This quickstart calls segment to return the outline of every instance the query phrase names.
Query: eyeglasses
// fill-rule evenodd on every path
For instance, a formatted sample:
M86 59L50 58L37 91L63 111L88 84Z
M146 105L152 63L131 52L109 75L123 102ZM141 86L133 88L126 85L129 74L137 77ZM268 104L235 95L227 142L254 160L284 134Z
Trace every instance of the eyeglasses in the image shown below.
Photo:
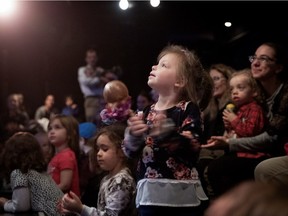
M253 56L249 56L249 60L252 64L255 60L257 60L262 63L264 63L275 62L276 60L277 59L273 59L267 56L262 56L258 57L254 55Z
M214 76L216 77L212 77L212 80L215 82L219 81L223 79L225 79L225 77L219 76Z

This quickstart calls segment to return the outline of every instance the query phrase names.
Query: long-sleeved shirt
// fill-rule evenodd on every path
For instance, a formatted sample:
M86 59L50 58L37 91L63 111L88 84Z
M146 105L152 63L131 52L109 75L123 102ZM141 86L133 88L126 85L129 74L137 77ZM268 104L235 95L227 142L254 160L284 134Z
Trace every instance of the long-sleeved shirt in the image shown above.
M140 156L137 172L138 177L136 206L143 205L169 206L180 207L191 207L200 205L201 201L208 199L203 190L196 168L196 163L198 159L199 149L195 149L195 142L201 143L202 133L202 122L199 107L191 102L182 101L175 106L165 111L166 118L165 124L162 124L161 133L157 135L151 135L151 133L143 134L143 136L134 136L129 133L129 128L126 130L124 142L124 152L129 157L136 157ZM143 115L146 123L152 131L155 124L157 126L157 116L159 112L155 108L155 103L143 111ZM192 136L192 140L180 134L185 131L190 132Z
M284 82L280 87L279 91L276 91L274 95L267 99L270 105L266 104L266 101L263 102L262 107L264 107L265 113L269 113L269 122L265 132L253 137L244 137L236 139L229 139L229 147L230 151L244 151L248 152L253 151L267 152L274 156L285 155L284 145L288 140L287 130L288 126L288 82Z
M85 74L86 66L85 66L78 68L78 80L80 87L81 90L84 96L84 97L93 96L101 96L102 98L103 90L103 86L100 79L100 76L96 74L95 76L88 76ZM95 69L103 72L103 69L99 67Z
M80 216L113 216L130 215L130 207L134 200L133 198L135 193L135 182L128 168L125 168L115 175L111 177L105 176L101 181L98 197L97 208L91 207L84 205Z
M253 101L249 103L244 105L239 108L236 114L237 116L231 123L231 128L238 138L241 137L249 137L259 135L262 131L263 133L265 122L265 118L264 113L262 107L258 105L256 101ZM251 153L245 152L237 152L237 156L239 157L256 158L267 155L265 154L267 153L259 152L255 152Z
M263 132L264 127L265 123L265 116L262 107L255 102L257 101L252 102L244 105L240 107L236 114L237 116L231 123L232 131L233 129L237 136L237 138L242 137L248 137L255 136Z
M57 210L57 204L64 194L62 192L49 175L45 173L40 173L34 170L30 170L26 173L23 173L19 170L14 170L11 174L12 199L8 201L4 204L4 210L8 212L21 212L30 210L36 211L43 212L47 215L61 215Z

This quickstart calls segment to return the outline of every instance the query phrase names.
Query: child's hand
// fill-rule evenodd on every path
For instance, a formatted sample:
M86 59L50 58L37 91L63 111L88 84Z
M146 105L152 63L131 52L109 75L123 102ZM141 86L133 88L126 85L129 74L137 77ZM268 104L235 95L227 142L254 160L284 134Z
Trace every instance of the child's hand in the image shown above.
M71 212L75 212L79 214L81 214L83 207L82 203L79 198L76 194L70 191L70 192L65 194L62 199L62 211L64 214L67 213Z
M4 204L9 200L3 197L0 197L0 207L4 207Z
M171 123L171 119L167 119L167 117L165 113L158 113L155 117L153 123L153 127L150 128L150 133L149 135L153 136L157 136L162 135L167 132L171 131L174 128L175 124L174 125L173 120Z
M140 116L135 115L135 116L130 117L128 120L128 126L130 130L130 133L134 136L140 136L149 129L148 128L148 127L142 119L142 117Z
M196 151L200 150L201 146L200 142L196 139L194 137L192 133L190 132L192 131L184 131L180 134L183 136L191 140L190 145L191 145L191 149L195 150Z
M228 123L230 123L235 119L237 118L236 114L232 111L230 111L226 109L223 111L223 117L224 125L226 121L226 125Z

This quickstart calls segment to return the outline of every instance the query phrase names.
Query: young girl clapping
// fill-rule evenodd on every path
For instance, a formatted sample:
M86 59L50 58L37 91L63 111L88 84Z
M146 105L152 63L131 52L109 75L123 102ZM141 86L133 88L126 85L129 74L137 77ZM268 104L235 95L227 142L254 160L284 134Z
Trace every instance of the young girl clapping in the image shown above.
M130 157L140 156L137 173L138 178L136 204L139 209L140 216L173 215L181 216L184 215L203 215L201 203L209 198L204 194L196 168L202 135L202 130L201 109L204 109L212 92L212 84L207 72L204 71L198 58L195 54L184 47L175 45L171 45L162 50L158 57L158 64L153 66L148 78L148 85L152 88L159 94L158 101L147 108L141 116L137 115L132 117L128 120L128 129L125 135L124 147L126 155Z

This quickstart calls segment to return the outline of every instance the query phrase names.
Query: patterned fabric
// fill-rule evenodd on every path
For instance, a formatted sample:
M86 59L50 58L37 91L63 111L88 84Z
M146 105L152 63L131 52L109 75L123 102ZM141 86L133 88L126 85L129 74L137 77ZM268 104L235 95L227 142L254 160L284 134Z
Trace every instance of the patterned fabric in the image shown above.
M129 133L129 129L125 131L124 150L125 154L129 157L135 157L140 155L140 159L138 164L137 173L138 182L137 187L136 205L166 206L181 207L192 207L199 206L202 200L208 199L202 188L198 173L195 167L198 160L203 128L199 107L191 102L182 101L164 112L155 110L155 103L143 111L143 117L149 128L147 135L141 136L133 136ZM160 134L152 136L154 127L158 124L157 114L164 114L166 117L160 127ZM187 138L180 134L185 131L191 133L191 137Z
M84 207L81 213L82 216L110 216L131 215L129 212L129 207L134 201L133 197L135 192L135 182L128 168L125 168L115 175L111 177L111 176L106 175L101 181L98 197L97 209L93 207L84 206Z
M232 128L238 137L246 137L255 136L263 132L265 122L265 118L262 107L260 106L259 106L255 101L248 104L246 104L240 107L236 114L237 118L232 121L231 124Z
M193 179L191 173L194 166L198 158L198 151L193 150L193 142L179 134L184 131L190 131L195 140L199 141L202 134L202 125L200 116L200 112L197 106L191 103L186 104L183 100L176 106L166 110L166 116L174 125L173 129L163 133L159 136L146 136L145 141L145 146L142 152L139 169L138 168L139 179L146 178L163 178L185 180ZM155 109L155 104L150 107L150 110L146 111L146 118L147 124L151 129L155 123L155 118L158 113Z
M237 114L237 118L235 119L231 122L231 126L233 131L233 133L235 133L237 138L242 137L250 137L258 135L264 131L265 119L264 113L262 107L255 102L257 101L253 101L253 102L244 105L240 107L236 114ZM241 152L237 152L237 156L239 157L254 158L259 158L263 156L270 156L266 153L256 152L255 153Z
M57 204L62 197L63 196L62 192L49 175L37 172L33 170L29 170L28 173L24 174L19 170L14 170L11 174L11 185L12 191L18 187L29 187L31 194L31 207L33 211L39 211L44 213L49 216L56 216L61 214L57 212Z

